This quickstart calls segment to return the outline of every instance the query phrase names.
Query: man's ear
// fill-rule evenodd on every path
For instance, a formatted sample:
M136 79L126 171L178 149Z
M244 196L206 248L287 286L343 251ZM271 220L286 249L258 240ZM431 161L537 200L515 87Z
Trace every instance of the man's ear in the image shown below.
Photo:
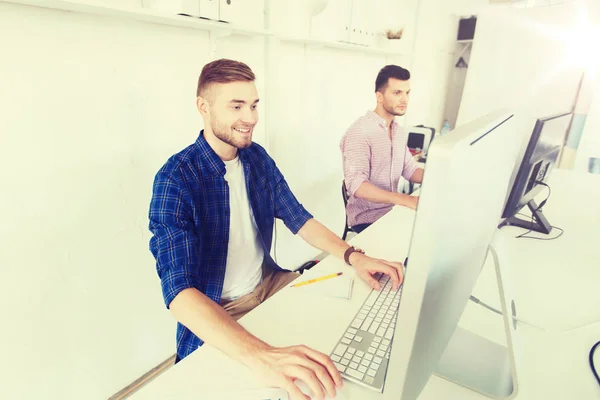
M376 96L377 103L382 103L384 99L383 98L383 94L381 92L377 91L375 92Z
M209 112L209 105L208 100L204 98L199 96L198 98L197 96L197 108L201 115L203 116L207 116Z

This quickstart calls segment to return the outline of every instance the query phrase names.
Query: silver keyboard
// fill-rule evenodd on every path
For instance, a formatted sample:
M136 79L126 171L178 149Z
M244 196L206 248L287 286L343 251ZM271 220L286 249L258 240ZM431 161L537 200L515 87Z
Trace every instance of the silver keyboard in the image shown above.
M379 292L373 289L340 339L332 352L330 357L344 378L380 392L383 391L394 331L401 292L401 287L397 290L392 290L392 282L388 275L382 275L378 278L382 288Z

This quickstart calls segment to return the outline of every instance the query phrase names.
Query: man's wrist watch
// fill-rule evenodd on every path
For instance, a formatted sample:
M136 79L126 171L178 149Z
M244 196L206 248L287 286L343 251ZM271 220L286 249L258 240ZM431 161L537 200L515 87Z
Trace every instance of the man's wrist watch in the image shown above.
M351 246L345 251L344 255L344 259L346 263L347 264L351 266L353 266L352 265L349 260L351 254L355 252L362 253L360 254L365 254L365 251L361 249L357 248L353 246Z

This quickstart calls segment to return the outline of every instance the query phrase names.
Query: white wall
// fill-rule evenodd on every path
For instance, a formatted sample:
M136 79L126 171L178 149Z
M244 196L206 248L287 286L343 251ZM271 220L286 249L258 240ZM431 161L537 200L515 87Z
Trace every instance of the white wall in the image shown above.
M565 29L574 25L577 15L577 8L570 4L527 9L495 9L481 14L478 19L476 34L457 124L465 123L499 108L507 107L533 117L546 116L561 112L568 112L572 109L583 69L578 65L570 63L570 44L555 37Z
M0 3L0 46L3 50L0 66L0 132L0 178L8 195L1 198L0 207L6 210L0 230L2 277L7 287L2 292L2 303L17 305L6 309L0 343L5 360L0 398L85 398L106 398L174 353L175 323L163 305L159 282L148 246L147 213L153 176L168 157L193 141L202 125L194 106L196 81L202 66L209 61L209 35L201 31ZM263 40L234 36L219 39L216 57L229 57L247 62L256 73L259 93L266 96L267 79L274 83L271 119L264 112L254 138L261 144L274 147L273 155L300 197L314 214L339 233L342 225L327 218L334 213L343 222L343 211L337 188L341 169L337 144L345 128L372 105L374 75L386 59L349 52L305 49L302 45L284 44L269 77L266 73ZM296 238L282 252L295 255L300 240ZM268 143L265 127L270 121L272 143ZM328 178L336 183L333 196ZM309 160L297 157L301 149ZM281 262L291 268L298 263Z
M174 353L175 322L164 307L153 258L148 249L147 213L154 174L168 157L194 141L202 124L195 108L195 92L199 71L208 60L208 36L206 32L0 3L0 111L0 176L3 186L0 208L4 210L0 232L3 289L0 296L5 307L0 342L2 356L0 398L43 398L47 399L106 398ZM249 61L259 76L259 90L264 90L262 39L234 38L220 39L219 54ZM264 143L264 131L257 131L257 140Z
M597 66L597 71L589 71L593 80L590 85L593 91L591 103L587 112L587 117L579 146L575 162L575 169L582 171L589 171L589 157L600 158L600 66Z

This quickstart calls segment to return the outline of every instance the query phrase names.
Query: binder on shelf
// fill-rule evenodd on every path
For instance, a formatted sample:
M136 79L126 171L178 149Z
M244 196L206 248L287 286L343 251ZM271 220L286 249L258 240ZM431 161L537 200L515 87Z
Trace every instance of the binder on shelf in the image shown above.
M198 0L142 0L142 7L162 12L173 15L186 15L194 17L200 17L200 5Z
M219 0L219 15L218 20L226 22L231 22L233 18L234 10L236 6L236 2L243 1L245 0Z
M220 0L195 0L199 1L200 17L213 20L219 20L219 4Z

